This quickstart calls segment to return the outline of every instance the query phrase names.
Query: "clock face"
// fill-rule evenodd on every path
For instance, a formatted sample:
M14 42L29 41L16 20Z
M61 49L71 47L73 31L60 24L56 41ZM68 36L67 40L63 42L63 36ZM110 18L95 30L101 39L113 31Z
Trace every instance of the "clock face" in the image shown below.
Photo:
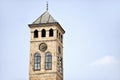
M43 52L47 49L47 44L43 43L41 43L39 47L40 51L44 51Z

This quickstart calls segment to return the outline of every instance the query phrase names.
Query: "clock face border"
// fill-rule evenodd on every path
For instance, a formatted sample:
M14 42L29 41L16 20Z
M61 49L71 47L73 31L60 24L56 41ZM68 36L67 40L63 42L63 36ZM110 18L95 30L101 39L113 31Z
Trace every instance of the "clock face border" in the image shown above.
M45 43L41 43L39 46L39 50L43 52L47 50L47 44Z

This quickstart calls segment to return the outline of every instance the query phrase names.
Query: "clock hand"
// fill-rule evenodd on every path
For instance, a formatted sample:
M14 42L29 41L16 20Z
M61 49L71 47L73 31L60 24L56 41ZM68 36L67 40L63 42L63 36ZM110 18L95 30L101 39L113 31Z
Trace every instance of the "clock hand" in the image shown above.
M42 49L46 49L45 45L43 48L42 46Z

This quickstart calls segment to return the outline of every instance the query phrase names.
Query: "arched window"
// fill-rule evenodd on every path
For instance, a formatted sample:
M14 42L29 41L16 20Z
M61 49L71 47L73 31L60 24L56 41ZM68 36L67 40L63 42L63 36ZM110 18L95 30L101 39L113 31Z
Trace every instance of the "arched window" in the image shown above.
M57 39L58 37L58 29L57 31Z
M63 65L62 58L60 58L60 73L64 72L63 71Z
M41 36L44 37L46 37L46 30L44 29L43 28Z
M59 34L59 40L60 38L60 32Z
M63 42L63 36L61 34L61 42Z
M54 35L53 30L54 29L50 29L49 32L49 36L52 37Z
M38 30L35 30L34 33L34 38L38 38Z
M34 69L35 71L40 70L41 64L40 66L41 61L41 57L39 53L35 53L34 58Z
M51 53L47 52L49 53L46 53L46 54L45 58L46 56L45 65L45 69L47 70L51 70L52 68L52 57Z

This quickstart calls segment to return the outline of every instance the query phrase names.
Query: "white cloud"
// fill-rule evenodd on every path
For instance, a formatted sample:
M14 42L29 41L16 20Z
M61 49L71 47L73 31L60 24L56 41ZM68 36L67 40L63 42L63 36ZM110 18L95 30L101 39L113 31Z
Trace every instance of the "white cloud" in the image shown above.
M119 64L119 61L117 60L116 59L114 56L106 56L102 57L102 58L97 60L91 64L92 66L96 65L97 66L102 66L112 64Z

